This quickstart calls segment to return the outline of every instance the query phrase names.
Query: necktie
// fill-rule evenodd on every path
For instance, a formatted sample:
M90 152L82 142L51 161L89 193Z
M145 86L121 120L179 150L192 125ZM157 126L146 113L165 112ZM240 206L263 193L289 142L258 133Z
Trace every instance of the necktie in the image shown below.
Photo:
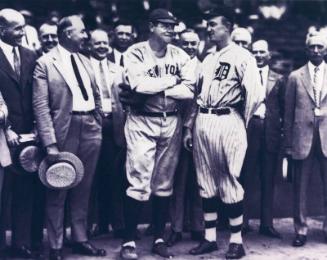
M263 83L263 79L262 70L259 70L261 83L262 87L264 84Z
M121 54L120 62L120 66L123 67L124 67L124 61L123 54Z
M317 85L318 81L318 77L319 67L315 67L314 69L313 84L314 82L313 87L314 96L316 107L319 107L320 105L320 92Z
M108 88L106 79L104 70L102 62L100 61L99 65L100 75L100 82L103 95L103 98L110 98L110 94Z
M18 49L14 47L13 50L13 58L14 66L14 70L18 79L20 78L20 60L18 56L17 50Z
M83 83L83 81L79 72L79 70L77 64L73 55L72 53L71 55L71 61L74 72L76 79L77 79L78 85L80 89L84 99L87 100L89 99L87 92Z

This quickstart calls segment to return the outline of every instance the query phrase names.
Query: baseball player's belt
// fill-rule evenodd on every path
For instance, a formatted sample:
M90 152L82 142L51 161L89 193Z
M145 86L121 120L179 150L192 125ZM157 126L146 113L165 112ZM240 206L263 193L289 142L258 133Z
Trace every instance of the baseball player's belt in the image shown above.
M133 110L133 114L142 116L155 117L163 117L174 116L178 114L178 110L177 109L173 111L157 112L143 111L137 110Z
M232 109L228 107L216 108L206 108L200 107L199 110L200 113L209 114L221 115L225 115L230 114Z

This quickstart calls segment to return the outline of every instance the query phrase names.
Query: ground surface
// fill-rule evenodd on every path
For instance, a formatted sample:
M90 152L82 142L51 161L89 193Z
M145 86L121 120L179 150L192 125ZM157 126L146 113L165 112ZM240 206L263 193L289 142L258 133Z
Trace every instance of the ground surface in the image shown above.
M297 259L306 260L327 259L327 244L324 240L323 235L321 230L322 224L321 218L309 218L309 224L310 230L308 236L308 242L303 248L295 248L290 245L294 236L293 231L292 218L275 220L275 227L283 234L283 239L279 240L266 238L257 233L259 223L255 220L251 221L251 226L256 230L245 236L245 248L247 256L242 259L249 260L260 260L264 259L285 260L293 260ZM211 259L224 259L224 254L228 245L228 232L223 231L218 234L218 242L219 250L211 254L200 256L192 256L188 254L189 249L196 245L197 243L189 240L187 233L183 235L184 240L171 248L171 252L176 256L172 259L180 260L187 259L193 260L198 259L202 260ZM70 249L65 249L65 256L67 260L85 260L118 259L121 241L116 239L112 239L110 234L107 236L103 236L93 240L94 244L107 250L107 256L103 258L84 257L76 255L72 255ZM163 259L153 255L150 252L152 241L151 237L142 236L141 240L137 242L140 260L146 260Z

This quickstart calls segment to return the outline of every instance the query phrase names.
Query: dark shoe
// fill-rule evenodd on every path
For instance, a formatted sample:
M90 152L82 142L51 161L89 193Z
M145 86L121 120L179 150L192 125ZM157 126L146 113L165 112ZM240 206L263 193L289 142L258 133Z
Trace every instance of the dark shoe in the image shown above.
M213 252L214 251L218 250L217 244L216 241L211 241L211 242L205 239L200 242L200 244L196 247L191 249L189 252L192 255L199 255Z
M63 257L62 250L60 249L50 249L49 256L49 260L61 260L65 259Z
M168 247L171 247L177 243L182 240L182 234L183 233L179 232L172 231L168 239L167 244Z
M196 241L202 241L204 238L204 232L200 231L191 231L191 240Z
M245 256L245 251L242 244L230 243L229 246L228 250L225 255L226 259L239 259Z
M168 252L168 249L165 243L163 242L157 242L159 243L154 243L153 247L152 248L152 253L160 256L164 258L172 258L173 256L172 254Z
M307 240L307 239L306 235L296 234L296 235L293 241L292 245L295 247L300 247L305 245Z
M121 259L127 260L138 259L138 256L136 252L136 248L131 246L122 246L122 247L120 251L120 255Z
M150 224L145 231L145 236L152 236L154 233L154 226L151 224Z
M17 258L24 258L26 259L31 258L35 258L35 256L30 248L26 246L20 246L22 247L18 247L12 248L12 257Z
M102 236L100 235L105 235L109 233L109 231L108 227L103 228L102 226L102 228L97 225L93 225L93 227L88 230L88 235L90 238L95 237Z
M241 233L242 231L242 235L245 235L249 233L254 231L252 227L249 225L243 225L242 229Z
M259 233L262 235L273 238L281 239L282 237L280 233L274 229L275 228L271 226L271 227L260 226Z
M124 239L125 235L125 230L123 229L117 229L113 231L113 237L119 239Z
M101 249L97 248L87 241L87 242L75 243L72 249L74 250L72 250L74 254L77 254L91 256L106 256L106 251L103 249Z

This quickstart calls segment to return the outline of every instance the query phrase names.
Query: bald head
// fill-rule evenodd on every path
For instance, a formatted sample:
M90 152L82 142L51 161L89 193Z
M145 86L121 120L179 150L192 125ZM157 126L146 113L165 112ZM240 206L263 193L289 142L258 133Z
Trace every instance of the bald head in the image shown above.
M323 61L324 57L326 53L326 38L323 34L319 33L314 35L307 37L306 44L306 52L309 59L312 64L316 66L320 65Z
M257 62L257 66L260 68L265 67L269 63L271 56L269 50L269 46L267 41L263 40L257 40L259 41L255 41L252 45L252 52Z
M252 42L252 37L250 32L245 28L240 27L235 29L234 29L231 34L231 40L233 41L240 46L244 48L249 49Z
M7 9L2 9L0 12L0 36L1 40L10 45L14 46L21 45L23 36L25 35L24 26L25 28L25 20L22 14L17 11L13 9L5 8Z
M109 51L109 38L107 32L103 30L98 29L93 31L92 31L90 35L90 41L91 55L96 59L101 60L107 57L107 55Z

